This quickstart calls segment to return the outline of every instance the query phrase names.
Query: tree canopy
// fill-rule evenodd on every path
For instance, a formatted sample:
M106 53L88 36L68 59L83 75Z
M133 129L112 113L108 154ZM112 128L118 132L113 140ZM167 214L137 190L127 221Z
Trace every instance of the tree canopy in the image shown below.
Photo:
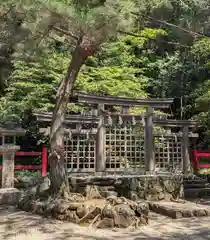
M186 118L196 117L207 124L208 108L209 54L209 0L195 1L156 0L142 1L81 1L77 0L47 1L26 1L20 0L15 2L11 0L3 2L1 8L1 33L0 46L1 60L0 79L2 96L1 101L1 118L7 118L8 113L16 115L18 119L26 108L31 108L35 111L52 111L55 100L54 95L59 84L67 69L76 40L74 36L84 33L91 34L93 28L99 28L110 19L110 25L114 26L122 15L126 16L115 31L110 34L93 57L89 57L81 71L75 86L76 89L83 91L142 97L175 97L177 105L173 110L175 115L180 117L180 97L184 101L182 111ZM104 36L101 32L93 35L99 37ZM121 16L117 16L120 7ZM48 29L52 23L54 28ZM72 36L65 34L64 30ZM71 26L73 21L76 26Z

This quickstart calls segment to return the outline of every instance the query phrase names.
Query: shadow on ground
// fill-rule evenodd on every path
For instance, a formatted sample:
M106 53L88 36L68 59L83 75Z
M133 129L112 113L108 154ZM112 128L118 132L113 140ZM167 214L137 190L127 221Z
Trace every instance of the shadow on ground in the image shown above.
M158 218L158 216L152 219L150 224L147 226L143 226L138 230L119 229L109 230L98 230L80 226L69 223L62 223L51 219L43 218L39 216L15 210L11 208L0 207L0 239L4 240L29 240L69 240L67 239L77 240L81 239L88 240L114 240L118 239L123 240L129 239L130 240L166 240L164 239L173 240L209 240L210 238L210 218L185 219L177 220L173 220L163 217Z

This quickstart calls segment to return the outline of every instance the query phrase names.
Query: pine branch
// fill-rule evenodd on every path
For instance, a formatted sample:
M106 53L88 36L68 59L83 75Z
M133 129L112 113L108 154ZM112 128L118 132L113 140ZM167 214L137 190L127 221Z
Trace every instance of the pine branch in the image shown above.
M190 48L190 46L181 44L177 42L171 42L161 39L153 38L148 36L140 35L124 31L119 31L119 33L128 35L136 37L140 37L149 39L150 40L157 41L171 45L173 45L185 48Z
M70 32L58 27L54 26L53 25L53 29L58 32L68 36L76 40L77 42L79 39L77 36Z
M14 6L12 5L6 12L1 15L0 16L1 19L5 19L9 13L13 10Z
M42 0L37 0L38 3L42 5L45 9L47 11L51 14L53 15L51 16L58 17L60 19L66 20L67 22L75 20L73 19L69 16L62 14L57 11L54 10L50 8L44 3L43 2ZM69 6L67 5L66 5L67 7Z
M191 35L195 37L195 36L204 37L209 37L205 35L200 33L189 30L185 28L183 28L179 26L168 22L163 20L157 19L153 17L144 15L145 14L140 14L133 12L132 13L133 15L138 16L142 16L149 20L152 20L162 24L176 28Z

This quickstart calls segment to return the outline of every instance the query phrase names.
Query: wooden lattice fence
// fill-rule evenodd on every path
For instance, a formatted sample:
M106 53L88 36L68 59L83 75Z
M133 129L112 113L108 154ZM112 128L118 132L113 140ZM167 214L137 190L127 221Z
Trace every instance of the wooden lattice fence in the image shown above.
M151 173L157 171L166 172L179 171L184 172L191 172L191 166L189 148L189 138L198 136L190 131L196 126L196 122L189 120L174 120L160 117L156 115L154 109L161 109L168 108L174 99L133 99L120 97L104 96L99 96L80 93L74 95L72 101L81 104L88 104L88 108L92 107L93 112L83 115L67 115L63 124L65 135L66 166L70 172L110 172L117 171L142 172ZM50 113L44 114L36 114L37 121L42 122L50 122L52 117ZM133 114L129 112L129 108L135 107L133 106L142 107L146 110L143 115ZM118 110L112 111L114 106ZM46 126L44 131L46 132Z

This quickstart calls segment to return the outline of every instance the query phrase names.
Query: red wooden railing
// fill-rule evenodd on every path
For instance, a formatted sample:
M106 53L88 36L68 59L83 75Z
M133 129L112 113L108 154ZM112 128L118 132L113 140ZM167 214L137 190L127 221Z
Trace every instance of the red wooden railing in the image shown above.
M205 158L209 158L210 160L210 152L206 151L203 151L193 150L193 159L192 157L193 161L194 169L197 170L206 168L210 168L210 163L200 163L199 159L200 157Z
M42 161L41 165L15 165L15 169L18 170L40 170L42 175L42 176L46 176L47 172L47 161L48 153L47 148L42 148L42 152L16 152L15 156L40 156L42 157ZM0 170L2 167L2 165L0 165ZM0 154L1 155L2 155L1 151Z

